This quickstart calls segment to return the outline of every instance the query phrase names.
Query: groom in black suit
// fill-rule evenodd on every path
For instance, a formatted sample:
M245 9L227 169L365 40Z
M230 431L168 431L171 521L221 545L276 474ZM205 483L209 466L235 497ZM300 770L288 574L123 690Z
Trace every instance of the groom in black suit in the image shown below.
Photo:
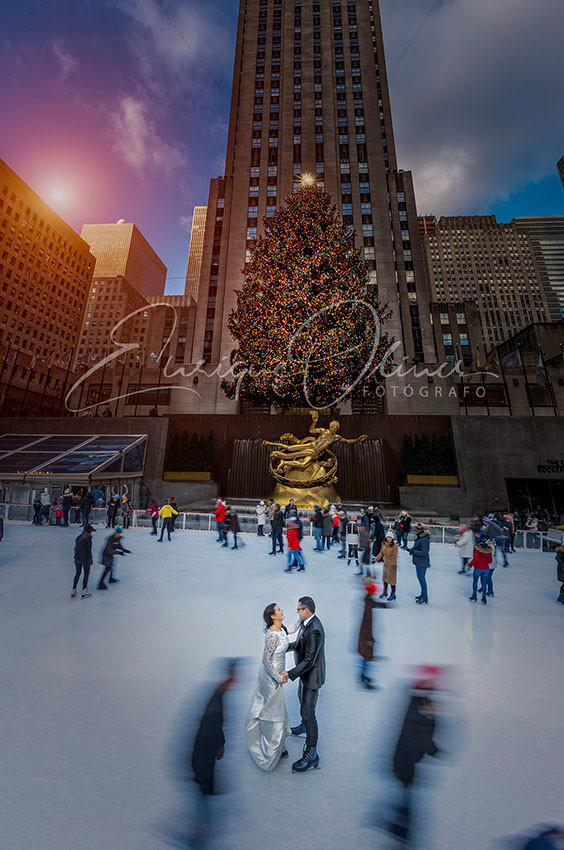
M294 650L296 666L285 674L289 680L300 679L298 694L300 701L301 724L291 730L293 735L299 735L306 731L306 743L302 757L291 766L294 772L304 772L309 769L319 768L319 756L317 752L318 734L318 726L315 712L319 691L325 680L325 655L324 651L325 635L321 622L315 615L315 601L310 597L299 598L297 610L301 623L295 642L289 645L288 650Z

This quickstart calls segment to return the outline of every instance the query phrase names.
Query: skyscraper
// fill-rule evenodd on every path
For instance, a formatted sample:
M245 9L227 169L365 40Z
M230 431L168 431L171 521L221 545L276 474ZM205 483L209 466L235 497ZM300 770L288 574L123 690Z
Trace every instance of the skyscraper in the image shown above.
M433 232L426 234L423 240L429 284L433 301L444 303L474 301L479 310L484 343L489 350L532 322L547 321L549 311L531 241L527 233L519 230L515 223L498 223L494 215L441 217Z
M122 220L112 224L89 224L83 225L81 236L90 246L92 252L96 258L96 265L94 276L99 279L123 277L144 296L164 294L167 269L152 247L134 224Z
M555 217L519 217L512 220L516 227L530 236L549 308L550 318L554 321L564 320L564 215ZM564 158L562 164L564 170Z
M66 384L82 323L94 267L94 259L86 242L58 215L4 162L0 159L0 412L16 412L24 407L27 411L53 410L48 397L62 392Z
M197 298L199 286L200 272L202 264L207 206L195 206L193 213L185 289L185 294L193 298Z
M376 287L381 301L394 310L388 331L402 341L405 355L419 361L434 357L423 262L411 173L397 169L397 165L378 0L240 0L225 178L212 181L208 206L193 355L212 364L227 363L234 344L225 324L236 303L235 290L242 286L242 269L262 229L261 218L270 216L294 189L303 175L312 175L342 209L344 221L354 228L371 270L371 285ZM218 387L214 399L210 393L202 409L236 412Z

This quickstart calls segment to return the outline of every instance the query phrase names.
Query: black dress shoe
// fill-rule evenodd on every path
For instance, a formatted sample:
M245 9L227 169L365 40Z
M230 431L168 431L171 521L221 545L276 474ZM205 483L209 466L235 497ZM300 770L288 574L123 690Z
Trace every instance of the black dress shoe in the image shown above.
M305 734L305 725L302 723L295 727L291 727L291 734L294 736L300 736L304 734Z
M289 756L289 754L287 750L285 750L281 753L280 757L281 759L288 758Z

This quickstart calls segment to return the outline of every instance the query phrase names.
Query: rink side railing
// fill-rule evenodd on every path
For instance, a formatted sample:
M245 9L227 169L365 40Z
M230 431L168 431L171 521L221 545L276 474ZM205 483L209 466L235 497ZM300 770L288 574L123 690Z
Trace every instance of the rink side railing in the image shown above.
M552 532L517 530L514 544L516 549L539 550L550 550L550 544L557 545L564 542L564 533L559 541ZM216 531L215 516L211 513L181 511L176 520L175 527L180 530ZM10 522L31 522L34 512L33 505L0 503L0 516ZM452 544L460 532L460 525L425 524L433 543ZM257 533L257 515L237 513L242 533ZM132 520L132 528L151 528L151 519L146 510L134 510ZM93 525L106 526L106 508L93 508L90 515L90 521ZM313 523L303 520L303 535L313 537ZM74 509L70 511L70 526L81 527L74 522ZM269 524L265 528L265 536L269 535ZM392 525L385 521L386 530ZM162 523L159 519L159 530ZM121 524L119 520L115 524Z

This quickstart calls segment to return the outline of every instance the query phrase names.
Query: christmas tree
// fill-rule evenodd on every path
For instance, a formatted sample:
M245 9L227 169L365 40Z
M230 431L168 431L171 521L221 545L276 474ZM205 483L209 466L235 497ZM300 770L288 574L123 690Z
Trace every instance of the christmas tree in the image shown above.
M320 408L334 405L355 389L359 389L378 363L382 362L392 342L379 328L389 315L387 308L380 306L374 292L368 292L369 270L360 249L355 248L354 232L342 222L340 213L328 194L313 186L302 186L272 217L264 220L265 236L260 238L246 267L243 288L237 292L237 307L229 316L228 327L238 346L232 353L233 380L223 380L222 387L229 398L246 397L256 404L273 404L283 407L309 405Z

